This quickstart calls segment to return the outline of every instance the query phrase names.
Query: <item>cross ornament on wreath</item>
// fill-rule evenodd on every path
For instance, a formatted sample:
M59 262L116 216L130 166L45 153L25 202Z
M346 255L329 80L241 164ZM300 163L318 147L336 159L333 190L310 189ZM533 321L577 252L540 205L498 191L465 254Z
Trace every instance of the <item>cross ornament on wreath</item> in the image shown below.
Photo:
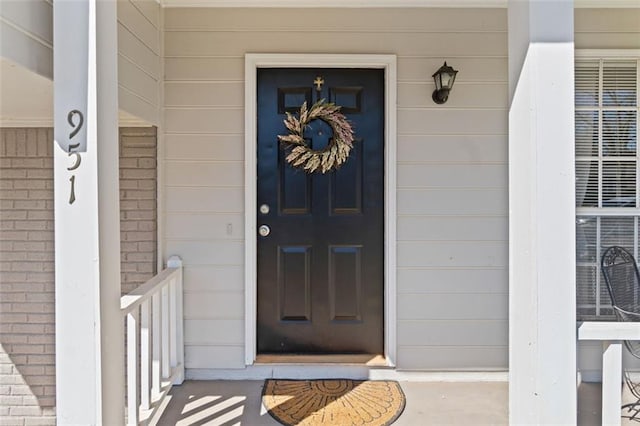
M320 92L325 81L324 80L321 76L317 76L313 83L316 87L316 91Z
M340 111L341 107L332 103L328 103L322 98L308 109L306 100L301 107L297 117L287 112L284 124L289 131L288 135L278 135L278 140L291 150L285 160L292 166L303 170L308 173L319 171L323 174L336 169L346 162L353 147L354 133L351 123L347 119ZM304 139L304 129L309 126L310 122L317 119L323 121L333 129L333 136L327 146L320 150L313 150ZM321 86L320 77L313 82Z

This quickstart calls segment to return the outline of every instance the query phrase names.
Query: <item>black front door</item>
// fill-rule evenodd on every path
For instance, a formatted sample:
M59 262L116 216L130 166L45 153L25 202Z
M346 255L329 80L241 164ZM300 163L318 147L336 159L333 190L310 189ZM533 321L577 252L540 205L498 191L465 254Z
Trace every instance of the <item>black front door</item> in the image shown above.
M358 353L383 354L384 225L384 71L371 69L258 69L258 139L257 226L267 225L270 232L265 236L257 236L258 302L257 349L259 354L273 353L304 354ZM285 159L287 152L276 136L288 134L283 122L287 111L295 114L305 100L309 106L319 99L324 99L342 106L342 111L351 122L355 132L354 148L345 164L336 171L309 174L288 164ZM323 149L333 132L326 123L317 120L311 122L304 135L313 149ZM325 83L313 85L316 80Z

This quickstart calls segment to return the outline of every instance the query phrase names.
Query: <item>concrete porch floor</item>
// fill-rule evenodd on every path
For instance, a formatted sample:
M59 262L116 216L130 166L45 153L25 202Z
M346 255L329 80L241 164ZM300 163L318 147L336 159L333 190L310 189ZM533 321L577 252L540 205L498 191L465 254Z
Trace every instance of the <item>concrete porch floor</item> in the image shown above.
M400 382L406 397L406 406L404 412L393 426L454 425L508 425L508 384L503 382ZM168 402L160 419L151 424L164 425L194 426L207 425L276 426L280 425L261 406L261 396L263 381L186 381L183 385L173 387ZM579 386L578 395L578 425L600 425L601 399L599 384L584 383ZM633 424L628 419L622 418L622 424ZM624 394L625 403L629 396Z

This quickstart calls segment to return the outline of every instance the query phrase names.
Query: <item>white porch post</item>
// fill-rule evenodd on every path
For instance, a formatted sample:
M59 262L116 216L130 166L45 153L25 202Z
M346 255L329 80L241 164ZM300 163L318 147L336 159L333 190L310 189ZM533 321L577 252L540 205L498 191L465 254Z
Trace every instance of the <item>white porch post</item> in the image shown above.
M124 423L124 348L122 319L120 315L120 264L119 233L117 37L116 2L108 0L54 1L54 107L55 133L54 162L55 204L56 333L56 400L58 424L96 424L115 425Z
M577 421L576 360L575 245L574 110L574 9L572 0L509 0L508 20L510 101L509 120L510 295L509 334L510 341L509 412L510 424L573 424Z

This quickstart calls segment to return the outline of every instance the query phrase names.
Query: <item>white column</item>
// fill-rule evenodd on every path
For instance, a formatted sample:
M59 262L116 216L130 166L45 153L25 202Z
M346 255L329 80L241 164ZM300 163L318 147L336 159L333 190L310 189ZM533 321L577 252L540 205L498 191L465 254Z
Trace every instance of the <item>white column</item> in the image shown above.
M602 425L612 426L621 424L621 419L622 391L621 387L622 379L622 341L616 340L614 341L603 341L602 392Z
M575 238L574 109L574 51L573 0L508 0L508 19L510 108L509 113L509 208L510 212L509 249L510 263L509 366L509 412L511 424L575 424L577 420L576 373Z
M108 0L54 1L54 98L55 144L54 151L55 219L56 319L56 400L58 424L122 424L124 411L124 360L123 323L120 314L120 268L119 233L117 35L116 2Z

